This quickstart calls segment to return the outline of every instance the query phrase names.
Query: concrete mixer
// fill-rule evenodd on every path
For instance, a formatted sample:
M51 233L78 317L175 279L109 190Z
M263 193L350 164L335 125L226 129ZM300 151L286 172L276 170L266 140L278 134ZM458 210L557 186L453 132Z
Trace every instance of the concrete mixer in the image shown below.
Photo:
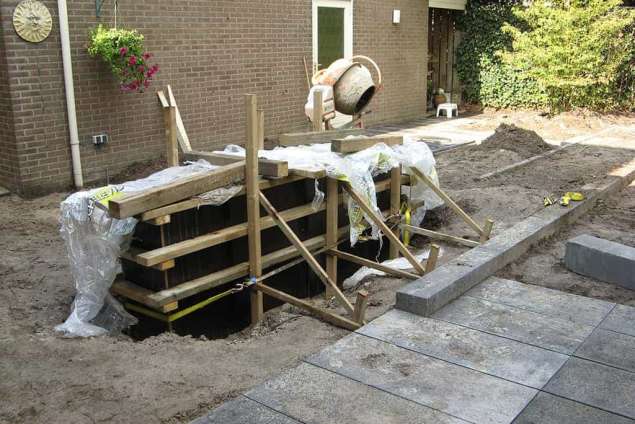
M371 59L365 56L355 56L351 59L340 59L334 62L327 68L316 73L311 80L313 84L305 110L308 117L313 119L313 96L316 91L322 91L324 102L324 114L322 119L328 121L335 116L335 111L345 115L360 115L369 104L372 99L382 87L382 74L377 64ZM378 81L375 82L369 69L357 60L363 60L371 64L377 72Z

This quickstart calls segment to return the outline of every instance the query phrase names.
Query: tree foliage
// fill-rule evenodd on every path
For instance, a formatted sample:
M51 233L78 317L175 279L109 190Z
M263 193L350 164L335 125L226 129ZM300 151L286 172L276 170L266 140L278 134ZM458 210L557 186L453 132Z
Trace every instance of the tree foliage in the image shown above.
M495 107L550 107L553 111L581 107L598 110L631 109L635 106L635 10L620 7L623 0L534 0L527 7L520 1L506 0L494 1L472 0L459 24L465 33L458 52L458 71L465 88L466 99Z

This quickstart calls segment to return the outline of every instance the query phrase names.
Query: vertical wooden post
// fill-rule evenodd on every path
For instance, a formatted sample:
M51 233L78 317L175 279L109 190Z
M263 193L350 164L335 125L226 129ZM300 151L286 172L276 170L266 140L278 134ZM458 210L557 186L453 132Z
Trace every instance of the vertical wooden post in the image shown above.
M246 168L245 177L248 226L249 267L251 278L259 278L262 274L261 241L259 188L258 181L258 129L259 123L257 107L257 95L245 95L247 124L246 157ZM251 325L255 325L263 318L263 293L252 288L250 295Z
M485 224L483 229L483 233L481 235L480 239L480 243L484 243L489 240L494 223L494 221L490 219L488 219Z
M260 109L259 111L258 109L258 149L260 150L264 150L264 110Z
M176 112L176 107L171 104L168 108L164 108L165 131L166 137L166 151L167 163L170 167L179 165L179 159L177 135Z
M313 127L313 131L320 132L324 131L322 123L324 114L323 97L323 93L317 90L314 92L313 105L313 116L312 121Z
M338 219L339 205L338 182L336 179L327 177L326 182L327 185L326 190L326 246L329 248L337 248L336 244L338 239ZM326 271L330 279L337 284L337 270L338 258L334 255L326 255ZM325 293L326 298L329 299L334 296L333 290L327 285Z
M402 170L400 166L391 169L390 196L390 215L393 216L398 215L400 211L401 195L401 174ZM389 250L389 256L392 260L399 256L399 246L394 243L390 243ZM394 231L395 235L399 237L400 228L397 226Z
M368 292L364 290L358 291L354 311L353 316L353 320L362 326L364 324L365 316L368 303Z
M440 249L439 245L433 244L432 244L430 248L430 251L429 256L426 263L425 272L426 274L434 270L436 267L439 255Z

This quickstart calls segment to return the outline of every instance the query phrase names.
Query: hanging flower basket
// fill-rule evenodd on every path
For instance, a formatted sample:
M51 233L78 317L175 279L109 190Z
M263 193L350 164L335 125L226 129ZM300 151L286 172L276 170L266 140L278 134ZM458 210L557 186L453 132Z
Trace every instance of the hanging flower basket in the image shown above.
M109 65L115 77L119 80L121 90L125 92L142 92L149 87L153 76L158 72L159 68L157 64L149 65L152 55L144 51L144 36L135 30L129 30L113 28L105 28L100 25L90 33L90 43L88 47L89 54L93 57L99 57Z

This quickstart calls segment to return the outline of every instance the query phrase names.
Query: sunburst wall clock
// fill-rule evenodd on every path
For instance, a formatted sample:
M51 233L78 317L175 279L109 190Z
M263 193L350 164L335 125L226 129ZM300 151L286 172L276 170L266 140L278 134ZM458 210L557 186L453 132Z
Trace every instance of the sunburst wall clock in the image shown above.
M13 25L18 35L23 39L30 42L37 43L46 39L50 34L52 27L52 18L50 12L44 4L36 0L22 0L15 9L13 15Z

